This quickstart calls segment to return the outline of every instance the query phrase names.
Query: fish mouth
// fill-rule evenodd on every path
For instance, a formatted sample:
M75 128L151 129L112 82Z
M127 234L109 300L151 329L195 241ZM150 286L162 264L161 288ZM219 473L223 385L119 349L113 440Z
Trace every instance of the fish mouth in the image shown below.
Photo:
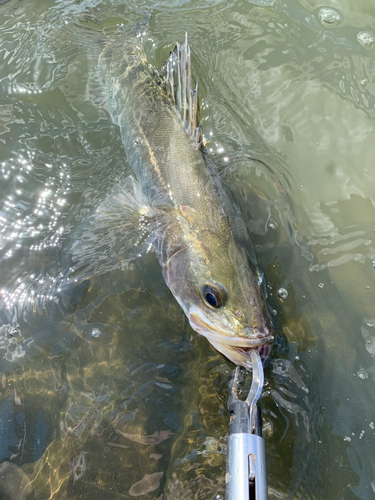
M249 348L242 348L229 346L216 343L212 342L211 343L215 349L223 354L227 358L236 365L240 365L244 367L248 370L252 370L251 355L251 351L255 349L257 350L259 354L262 361L269 357L272 347L272 339L268 344L264 344Z
M250 337L228 336L226 331L217 328L206 318L194 311L189 314L189 321L193 329L208 339L219 351L223 352L222 350L225 345L226 350L231 349L246 352L246 350L253 348L259 348L267 344L270 344L274 339L272 332L267 328L262 333L258 328L254 329L247 327L244 330Z

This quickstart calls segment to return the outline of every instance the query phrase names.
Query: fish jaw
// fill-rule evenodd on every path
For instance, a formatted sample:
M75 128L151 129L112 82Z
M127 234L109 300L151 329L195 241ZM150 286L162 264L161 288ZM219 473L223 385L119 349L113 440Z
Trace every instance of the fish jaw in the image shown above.
M197 307L192 307L187 313L191 327L198 333L207 338L214 347L231 361L237 365L241 365L248 369L251 369L250 354L250 349L257 349L262 358L267 357L271 349L271 345L274 339L273 331L264 323L262 331L258 328L252 329L248 327L244 329L244 336L229 336L227 331L217 328Z
M245 369L250 370L252 369L251 359L250 354L253 349L257 350L262 360L263 361L269 357L272 348L273 336L270 339L268 344L264 344L249 348L243 348L221 344L210 341L211 345L218 351L221 353L232 362L237 365L243 366Z

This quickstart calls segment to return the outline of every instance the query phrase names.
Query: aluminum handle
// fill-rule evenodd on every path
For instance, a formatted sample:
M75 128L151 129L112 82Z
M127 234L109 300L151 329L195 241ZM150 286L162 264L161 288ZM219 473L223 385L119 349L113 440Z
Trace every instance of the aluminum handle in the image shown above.
M236 433L228 436L227 441L227 456L225 481L226 485L226 500L268 500L266 466L265 443L263 438L254 434L242 433Z

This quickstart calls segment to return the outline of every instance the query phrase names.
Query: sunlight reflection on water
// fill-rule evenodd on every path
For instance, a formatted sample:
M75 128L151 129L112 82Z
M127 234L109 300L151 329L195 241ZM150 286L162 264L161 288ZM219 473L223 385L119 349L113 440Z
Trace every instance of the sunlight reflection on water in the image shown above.
M151 2L46 1L11 1L1 6L0 113L1 168L0 205L1 324L0 329L0 417L13 424L2 427L2 460L20 484L29 476L37 498L86 496L113 498L147 495L177 499L219 497L223 491L227 385L232 367L187 326L181 311L164 283L154 253L139 258L123 254L124 238L116 232L90 233L88 221L106 197L132 170L126 159L119 132L103 109L94 108L87 95L88 60L72 24L79 14L109 24L142 22ZM239 201L266 281L272 310L285 336L278 339L274 357L267 366L263 408L271 498L369 498L373 493L375 443L372 388L375 372L373 294L375 279L373 136L375 100L373 46L374 21L371 1L323 5L313 0L230 2L162 1L156 3L145 39L146 55L158 67L188 30L192 51L194 77L199 80L203 129L220 169ZM265 161L268 169L249 157Z

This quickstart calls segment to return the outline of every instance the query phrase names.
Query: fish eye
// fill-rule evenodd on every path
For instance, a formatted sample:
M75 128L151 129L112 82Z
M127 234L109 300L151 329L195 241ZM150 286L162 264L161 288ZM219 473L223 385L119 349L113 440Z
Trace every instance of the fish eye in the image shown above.
M216 283L207 284L202 287L202 295L206 304L216 309L223 307L227 299L226 292L225 288L221 285Z

